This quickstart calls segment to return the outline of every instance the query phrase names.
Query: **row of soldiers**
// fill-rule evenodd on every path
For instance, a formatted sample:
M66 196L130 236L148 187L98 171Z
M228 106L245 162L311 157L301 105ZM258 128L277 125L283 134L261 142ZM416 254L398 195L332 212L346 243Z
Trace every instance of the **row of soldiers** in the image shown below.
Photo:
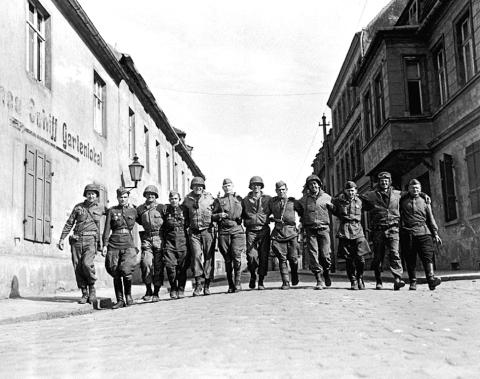
M122 187L117 190L118 205L107 210L98 204L99 189L94 185L87 185L84 191L85 201L75 206L62 232L58 246L63 250L63 240L76 225L70 242L77 283L82 292L81 302L93 302L95 298L95 269L93 261L97 249L103 251L107 271L113 278L117 301L114 308L132 304L131 285L137 252L132 232L136 222L144 228L140 233L142 278L146 286L145 301L158 301L165 267L170 285L170 298L183 298L188 269L190 265L196 282L192 296L209 295L214 273L214 253L218 231L218 248L224 259L229 293L241 291L241 258L245 250L250 274L249 288L265 289L264 281L268 270L268 257L271 249L278 259L283 290L299 283L297 257L299 228L295 219L298 214L304 232L310 268L316 279L314 289L319 290L331 286L330 270L331 264L330 220L332 214L339 218L340 223L337 235L339 239L338 256L345 259L347 275L351 283L351 289L365 289L363 274L365 263L364 256L370 252L370 246L365 237L361 223L362 211L369 211L372 225L374 255L373 262L377 289L383 289L381 274L384 259L387 254L390 271L394 278L394 291L405 286L399 247L400 243L405 257L411 291L416 289L416 255L421 256L430 290L441 284L433 272L434 243L441 243L431 208L430 198L422 192L420 183L414 179L410 181L408 192L396 191L391 184L391 176L387 171L378 175L378 184L376 188L359 196L354 182L348 180L342 193L334 198L322 190L322 183L318 176L312 174L306 179L304 196L298 200L288 196L288 185L281 180L274 185L277 196L271 197L263 193L264 183L260 176L250 178L248 195L243 198L236 194L231 179L224 179L222 186L225 195L214 198L206 189L203 177L192 178L191 191L182 202L178 192L171 191L168 205L158 204L158 189L154 186L147 186L144 191L145 203L137 207L129 204L129 192ZM107 214L103 236L100 238L100 217Z

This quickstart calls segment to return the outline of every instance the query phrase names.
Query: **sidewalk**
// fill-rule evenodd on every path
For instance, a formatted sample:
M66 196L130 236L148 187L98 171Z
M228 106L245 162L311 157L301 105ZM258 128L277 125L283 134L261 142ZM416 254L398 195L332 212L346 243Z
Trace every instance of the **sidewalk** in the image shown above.
M52 319L92 313L96 311L91 304L77 304L80 297L80 291L73 291L41 296L33 296L10 299L0 300L0 325L10 324L22 322ZM480 271L437 271L436 275L444 281L480 279ZM100 301L100 306L102 310L111 308L114 297L113 288L98 288L97 297ZM145 294L145 286L135 284L132 288L132 296L136 303L142 303L141 297ZM300 270L301 283L315 282L313 276L309 270ZM343 270L331 274L332 280L346 280L346 274ZM278 271L273 271L267 276L268 282L278 282L280 279ZM167 287L163 286L160 292L160 300L169 299ZM375 281L373 271L366 271L364 275L364 281ZM392 282L393 279L389 272L383 272L382 279L386 282ZM216 286L223 285L224 276L218 275L214 281ZM242 283L243 287L248 287L249 273L244 273ZM417 272L419 283L426 283L425 275L421 272ZM191 296L191 280L187 280L186 296Z

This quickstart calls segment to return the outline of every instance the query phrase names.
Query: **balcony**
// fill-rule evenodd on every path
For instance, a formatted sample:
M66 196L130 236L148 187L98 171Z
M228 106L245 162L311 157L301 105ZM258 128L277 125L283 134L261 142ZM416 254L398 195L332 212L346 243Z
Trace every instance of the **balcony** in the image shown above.
M389 171L395 176L400 176L406 173L421 163L425 163L427 166L432 165L428 162L432 154L427 144L433 139L433 130L432 123L422 118L409 119L403 119L389 119L385 125L380 129L376 133L363 149L365 173L370 176L375 175L382 171Z

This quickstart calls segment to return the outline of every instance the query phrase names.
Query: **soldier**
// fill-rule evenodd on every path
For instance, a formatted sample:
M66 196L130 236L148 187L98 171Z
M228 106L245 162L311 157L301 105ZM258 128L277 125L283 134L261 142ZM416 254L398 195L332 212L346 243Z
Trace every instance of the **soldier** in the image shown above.
M333 214L339 218L340 224L337 235L339 240L338 257L345 259L347 275L351 283L351 290L359 289L364 291L365 287L363 276L365 262L364 256L370 252L370 247L364 235L361 223L362 211L362 202L357 195L357 187L355 183L351 181L347 181L342 194L332 200L334 207Z
M297 256L298 248L296 223L295 219L296 203L295 198L287 196L287 186L285 182L280 181L275 184L277 196L273 197L269 203L269 214L272 213L275 225L271 235L272 245L272 249L279 261L280 272L282 279L282 284L281 289L286 290L290 289L289 275L287 261L290 263L291 277L292 285L297 285L299 281L298 276L298 267Z
M116 190L117 195L118 205L111 208L107 211L107 215L103 237L103 255L106 254L105 265L107 271L113 278L115 292L117 301L111 308L114 309L134 304L131 294L131 286L132 276L136 263L136 256L138 251L135 245L132 232L138 215L135 207L129 204L129 193L127 189L121 187ZM122 286L122 277L123 279L123 289Z
M100 217L105 214L105 207L98 204L99 192L98 186L94 184L88 184L85 188L83 194L85 201L76 205L70 215L63 229L57 246L62 251L64 247L64 239L75 225L74 232L69 241L71 249L72 259L77 285L81 290L82 296L79 302L81 304L88 302L93 304L96 299L95 283L96 279L94 260L97 250L101 251L102 247L100 235Z
M215 238L213 231L212 217L212 212L214 200L213 196L205 190L205 186L204 179L200 177L194 177L191 182L191 191L186 197L183 204L186 209L186 213L189 237L192 254L192 270L195 277L195 284L193 296L197 296L201 295L202 289L202 278L205 278L205 285L204 294L209 296L210 292L209 287L214 275L214 260Z
M438 228L433 215L431 207L431 200L427 195L421 196L421 185L418 180L412 179L409 183L408 192L401 197L400 202L401 227L400 232L400 241L402 253L405 257L409 279L409 290L416 290L416 275L415 271L417 254L419 255L423 265L428 285L430 290L435 290L436 286L441 285L441 279L434 276L433 263L434 247L432 243L441 244L442 242L438 234Z
M241 291L241 260L242 254L245 250L245 236L243 228L241 224L242 206L242 198L235 193L232 180L227 178L223 180L222 188L224 192L224 196L215 199L213 211L212 220L217 222L219 231L218 244L219 249L225 261L227 279L229 287L227 293L232 293ZM231 275L233 270L234 277Z
M302 225L306 233L307 247L310 265L310 269L316 277L316 284L313 289L320 290L331 286L330 270L331 264L330 219L330 213L333 208L331 201L331 196L326 193L321 189L322 183L320 179L317 175L311 175L307 177L305 185L307 189L305 195L298 201L298 207L301 218ZM325 281L322 280L322 271Z
M394 189L391 185L391 174L388 172L382 172L378 174L379 183L375 189L359 196L362 200L364 209L370 213L373 232L373 243L374 255L372 265L375 273L376 283L376 289L381 290L383 286L381 277L382 265L386 254L388 257L390 270L394 278L394 290L398 290L406 285L401 278L403 270L399 253L399 224L400 216L399 205L401 192Z
M181 198L179 193L175 191L171 191L169 195L169 200L170 204L165 207L162 212L163 221L163 225L162 229L164 246L163 250L164 260L170 285L170 297L173 299L184 298L184 292L187 276L187 272L189 260L188 253L186 228L185 213L185 209L180 203Z
M137 208L137 221L145 230L140 232L141 246L141 260L140 264L142 273L142 279L146 287L146 292L142 299L145 301L159 301L159 290L163 284L164 276L163 278L164 267L162 249L162 238L160 230L163 222L162 213L164 206L157 203L158 196L158 191L157 187L153 185L149 185L144 190L143 195L146 199L145 203L141 205ZM152 293L152 281L154 286L154 289Z
M270 232L268 214L268 205L271 197L262 193L264 186L262 178L258 176L254 176L250 179L249 186L251 191L242 201L242 216L244 224L246 228L246 251L248 267L251 277L250 276L249 288L254 289L256 285L256 275L257 267L259 276L258 285L258 290L264 290L264 279L267 274L268 268L268 259L270 248Z

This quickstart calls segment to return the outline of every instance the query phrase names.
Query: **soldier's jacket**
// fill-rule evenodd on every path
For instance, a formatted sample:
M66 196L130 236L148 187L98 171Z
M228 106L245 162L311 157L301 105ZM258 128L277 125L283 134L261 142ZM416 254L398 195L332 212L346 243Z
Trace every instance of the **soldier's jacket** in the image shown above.
M293 197L283 198L276 196L271 199L268 206L269 212L274 218L275 225L271 235L271 240L282 241L287 241L296 237L298 233L297 232L295 216L295 212L297 211L296 201Z
M269 220L268 219L269 206L268 205L271 200L271 196L262 194L261 192L261 196L257 199L254 198L252 192L248 192L250 193L242 200L242 218L245 226L247 230L260 230L268 225Z
M75 205L61 233L60 240L63 240L70 232L75 224L74 235L81 236L85 233L91 235L94 233L100 243L100 219L106 212L106 208L102 205L100 205L96 202L89 202L85 200L84 202Z
M215 199L213 209L212 220L218 223L219 234L236 234L243 233L243 229L241 225L242 221L241 217L242 213L242 198L235 194L226 194L223 196ZM223 212L227 214L227 218L221 218L221 213Z
M425 235L436 234L438 231L438 227L434 218L431 207L431 200L426 194L415 197L410 196L410 194L406 193L401 197L400 202L401 226L401 230L412 234L413 235Z
M363 203L364 210L369 211L373 226L373 228L383 228L387 227L398 226L400 218L399 204L401 195L401 191L396 190L392 187L385 193L384 193L378 189L371 191L369 191L359 196Z
M331 196L321 190L317 195L312 194L308 191L298 202L298 211L301 218L302 225L306 228L314 228L325 229L329 228L330 221L329 210L331 211L333 207L331 200Z
M103 244L115 249L124 249L132 247L135 247L132 232L138 215L135 207L131 205L124 207L119 205L111 207L107 212L107 214L103 236Z
M159 233L163 223L162 212L164 210L165 206L156 202L152 202L151 204L141 204L137 209L137 217L136 221L144 228L145 233L140 233L140 237L148 238L149 234L155 232Z
M197 196L192 192L187 195L183 202L183 205L186 209L187 224L190 229L194 231L198 231L212 227L212 212L214 200L213 196L209 192L203 191L201 195Z
M172 248L183 251L187 249L186 230L187 227L185 214L186 210L182 205L175 207L168 205L163 208L162 213L163 223L162 230L162 234L165 245L169 248Z
M349 200L347 196L343 193L332 199L333 209L333 214L340 219L340 225L337 234L338 238L356 239L364 236L363 229L361 224L362 210L362 201L358 196L354 196Z

